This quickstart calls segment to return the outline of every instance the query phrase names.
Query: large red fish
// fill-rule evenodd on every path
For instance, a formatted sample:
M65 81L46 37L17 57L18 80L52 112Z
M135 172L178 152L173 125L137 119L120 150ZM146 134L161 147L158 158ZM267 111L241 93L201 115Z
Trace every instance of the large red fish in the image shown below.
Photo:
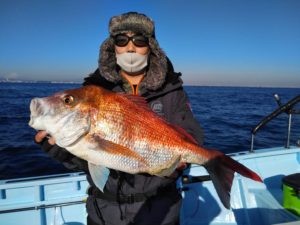
M197 145L189 135L173 126L158 116L148 108L147 103L140 97L111 92L96 86L89 85L81 88L60 92L49 97L33 99L30 104L31 116L29 125L37 130L45 130L55 138L57 145L63 147L76 156L88 161L91 174L97 186L103 190L110 168L129 173L147 173L158 176L167 176L173 173L180 163L192 163L204 166L210 175L219 196L225 207L230 208L230 193L234 172L237 172L244 176L262 182L261 178L254 172L229 157L218 151L206 149Z

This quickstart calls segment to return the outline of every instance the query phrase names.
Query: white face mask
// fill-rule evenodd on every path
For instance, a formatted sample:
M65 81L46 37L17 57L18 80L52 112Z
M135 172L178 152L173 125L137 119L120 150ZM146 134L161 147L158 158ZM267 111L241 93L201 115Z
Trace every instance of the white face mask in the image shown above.
M116 54L117 63L121 68L121 69L130 74L130 73L134 73L142 71L148 64L148 58L149 54L143 55L138 53L130 52L126 52L121 54Z

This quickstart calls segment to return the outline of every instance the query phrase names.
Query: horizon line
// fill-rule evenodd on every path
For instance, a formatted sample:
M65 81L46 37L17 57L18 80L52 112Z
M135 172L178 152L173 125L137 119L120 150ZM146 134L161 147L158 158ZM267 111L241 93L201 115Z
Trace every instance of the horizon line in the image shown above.
M300 89L300 85L299 87L295 86L290 86L262 85L245 85L239 84L241 85L220 84L183 84L183 86L190 87L230 87L235 88L233 87L256 88L287 88ZM28 80L8 79L1 79L0 77L0 83L32 83L41 84L45 83L58 84L81 84L84 82L80 81L66 81L52 80L54 81L48 80Z

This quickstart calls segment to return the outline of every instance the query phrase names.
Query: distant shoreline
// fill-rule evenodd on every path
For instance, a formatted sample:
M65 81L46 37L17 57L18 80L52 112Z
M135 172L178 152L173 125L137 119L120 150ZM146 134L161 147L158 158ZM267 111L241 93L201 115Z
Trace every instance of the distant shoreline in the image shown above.
M204 85L206 84L201 85L189 84L185 84L182 86L187 87L218 87L227 88L225 87L232 88L280 88L285 89L283 88L296 89L300 89L300 87L287 87L269 86L253 86L239 85L241 86L235 85L223 85L219 84L213 85ZM23 84L21 83L27 84L25 83L32 84L82 84L82 82L70 81L39 81L27 80L29 81L23 80L0 80L0 83L16 83Z
M29 81L21 80L0 80L0 83L35 83L39 84L39 83L43 84L47 83L56 84L80 84L83 82L67 81L39 81L27 80Z

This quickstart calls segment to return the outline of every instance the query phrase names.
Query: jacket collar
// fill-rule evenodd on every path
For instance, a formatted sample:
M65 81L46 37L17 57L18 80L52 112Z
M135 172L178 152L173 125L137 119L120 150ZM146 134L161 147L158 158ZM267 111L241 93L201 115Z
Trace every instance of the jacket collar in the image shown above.
M140 94L147 99L155 98L163 95L176 89L181 88L183 83L181 77L180 79L181 73L177 73L173 71L173 68L171 62L169 62L170 64L170 68L169 66L170 72L166 73L164 83L158 89L154 90L149 89L148 90L146 86L141 86L140 89ZM83 85L91 85L91 84L100 86L113 91L116 92L124 92L123 85L124 79L119 78L117 82L111 82L101 75L99 69L96 70L96 71L84 79L84 81Z

